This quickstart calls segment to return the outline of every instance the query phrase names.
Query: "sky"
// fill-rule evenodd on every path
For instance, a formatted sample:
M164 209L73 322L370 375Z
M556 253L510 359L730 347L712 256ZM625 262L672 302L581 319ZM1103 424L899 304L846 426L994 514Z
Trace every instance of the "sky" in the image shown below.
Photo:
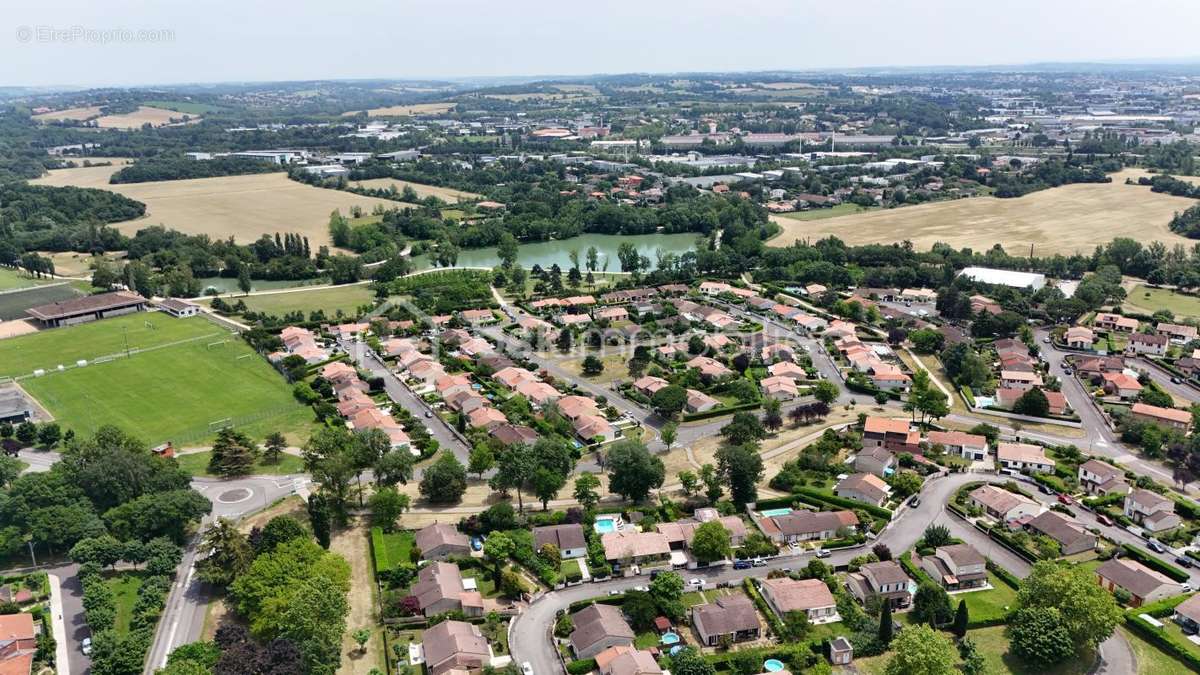
M795 70L890 66L978 65L1131 60L1200 61L1194 28L1200 24L1200 2L1189 0L1011 0L995 3L973 3L960 0L864 0L836 2L801 0L602 0L591 3L537 0L358 0L335 2L321 0L0 0L0 86L118 86L210 82L380 78L421 79L649 72Z

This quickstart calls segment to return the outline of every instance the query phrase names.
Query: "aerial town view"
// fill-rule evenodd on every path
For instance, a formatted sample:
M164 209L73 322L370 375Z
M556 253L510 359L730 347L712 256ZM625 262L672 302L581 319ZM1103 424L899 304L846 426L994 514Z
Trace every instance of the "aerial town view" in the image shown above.
M571 4L523 1L179 3L57 1L6 6L0 53L0 675L1169 675L1200 672L1200 156L1200 4L1178 0L1001 3L984 7L929 0L831 5L804 0Z

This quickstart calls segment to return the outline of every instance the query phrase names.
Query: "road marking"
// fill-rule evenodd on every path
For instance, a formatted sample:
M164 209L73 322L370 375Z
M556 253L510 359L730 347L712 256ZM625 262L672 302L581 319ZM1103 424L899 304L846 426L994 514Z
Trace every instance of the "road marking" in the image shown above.
M180 612L176 610L167 638L164 651L159 666L161 668L166 667L171 648L174 642L180 619ZM186 593L186 589L190 584L195 567L193 563L189 568L183 583L180 587L181 594Z

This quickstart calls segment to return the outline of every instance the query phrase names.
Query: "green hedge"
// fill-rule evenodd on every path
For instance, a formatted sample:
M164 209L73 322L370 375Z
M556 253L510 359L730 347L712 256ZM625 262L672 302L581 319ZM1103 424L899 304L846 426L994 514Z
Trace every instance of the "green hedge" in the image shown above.
M1015 590L1019 590L1020 586L1020 579L1011 572L995 563L991 559L986 559L986 568L1001 581Z
M381 527L377 526L370 529L370 539L373 558L376 572L386 571L391 569L392 565L386 554L386 546L383 541L383 532Z
M960 393L971 408L976 407L974 396L970 388L964 386L959 388Z
M892 400L901 400L901 394L898 392L881 389L872 385L864 384L858 381L848 378L844 381L847 389L860 393L868 394L873 396L882 391Z
M1125 622L1131 629L1167 653L1191 667L1195 671L1200 672L1200 659L1188 647L1178 643L1168 634L1156 628L1136 614L1125 615Z
M810 500L816 500L818 505L826 504L838 506L851 510L860 509L874 516L885 519L890 520L893 513L888 509L874 505L864 503L834 495L828 495L806 487L801 487L794 490L793 495L798 498L809 503L815 503Z
M911 552L906 551L897 558L902 568L906 571L908 575L919 583L925 581L934 583L927 573L916 565L911 559Z
M784 633L784 628L781 621L769 607L755 586L751 578L745 578L743 581L743 588L746 593L751 599L760 612L767 620L772 630L776 637L780 636Z
M1126 553L1127 556L1134 559L1148 567L1157 571L1171 578L1176 581L1183 582L1190 580L1190 575L1178 567L1162 561L1143 550L1135 546L1128 544L1122 544L1122 548Z
M707 419L732 414L738 412L757 409L762 405L760 400L755 402L738 404L731 406L724 406L703 412L691 414L686 414L682 416L682 421L686 422Z
M593 671L598 668L597 664L594 658L582 659L573 661L567 664L567 672L571 675L584 675Z

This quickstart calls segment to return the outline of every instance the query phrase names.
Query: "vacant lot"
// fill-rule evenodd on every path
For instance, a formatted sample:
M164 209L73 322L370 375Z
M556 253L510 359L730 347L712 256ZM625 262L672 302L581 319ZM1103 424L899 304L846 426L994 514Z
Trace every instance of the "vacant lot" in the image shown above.
M425 103L384 107L367 110L368 116L373 117L400 116L410 116L430 114L441 114L447 112L455 107L456 102L440 102L438 103ZM343 115L352 116L361 111L349 111Z
M108 178L119 167L83 167L50 171L47 176L31 181L35 184L93 187L114 191L147 204L147 216L114 225L128 235L148 226L160 224L190 234L206 234L214 238L235 237L239 243L249 243L266 233L293 232L309 237L313 248L330 243L328 228L329 216L336 208L347 214L355 204L369 213L377 203L389 208L396 205L391 201L359 196L346 192L309 186L288 179L284 173L278 173L113 185L108 184Z
M376 189L385 189L393 185L397 191L402 191L406 187L411 187L419 197L435 196L444 201L451 203L480 199L482 195L449 188L428 185L388 178L380 178L356 182L354 185L365 188Z
M928 250L935 242L946 242L953 246L985 250L999 242L1010 254L1027 254L1032 243L1035 255L1083 253L1090 254L1095 246L1122 235L1147 243L1156 239L1170 246L1179 242L1189 247L1195 242L1170 232L1167 225L1173 214L1196 204L1195 200L1149 192L1148 188L1123 184L1127 176L1135 179L1144 173L1133 169L1113 174L1111 184L1078 184L1043 190L1014 200L980 197L876 211L805 223L784 217L774 217L784 233L770 242L774 246L786 246L802 238L812 241L833 235L852 245L912 241L918 250Z
M72 108L33 115L32 118L37 121L44 122L51 122L69 120L83 121L99 116L101 111L99 106L91 106L87 107Z
M329 318L333 318L339 309L347 316L351 316L360 305L373 303L374 295L366 284L360 284L300 290L245 296L234 295L226 298L230 304L242 299L250 311L263 312L278 316L294 311L300 311L306 314L316 310L322 310Z
M140 106L134 112L114 115L107 115L97 118L96 123L100 128L123 129L138 129L147 124L156 127L176 123L182 123L186 113L160 108L145 106ZM200 118L193 114L189 116L188 123L199 122Z
M90 276L93 270L92 265L93 261L99 259L106 259L117 264L125 258L125 252L107 253L102 256L94 256L85 253L69 252L42 252L41 255L50 257L54 264L56 274L63 276Z
M152 445L170 440L182 446L199 444L215 436L214 422L226 422L258 439L273 431L303 433L312 424L312 411L296 402L286 381L262 358L239 338L225 334L133 355L22 381L23 386L63 425L87 436L104 423L127 428Z
M1122 305L1142 310L1149 314L1165 309L1171 311L1178 317L1200 317L1200 296L1180 293L1170 289L1150 287L1139 283L1133 290L1129 291L1126 300Z

